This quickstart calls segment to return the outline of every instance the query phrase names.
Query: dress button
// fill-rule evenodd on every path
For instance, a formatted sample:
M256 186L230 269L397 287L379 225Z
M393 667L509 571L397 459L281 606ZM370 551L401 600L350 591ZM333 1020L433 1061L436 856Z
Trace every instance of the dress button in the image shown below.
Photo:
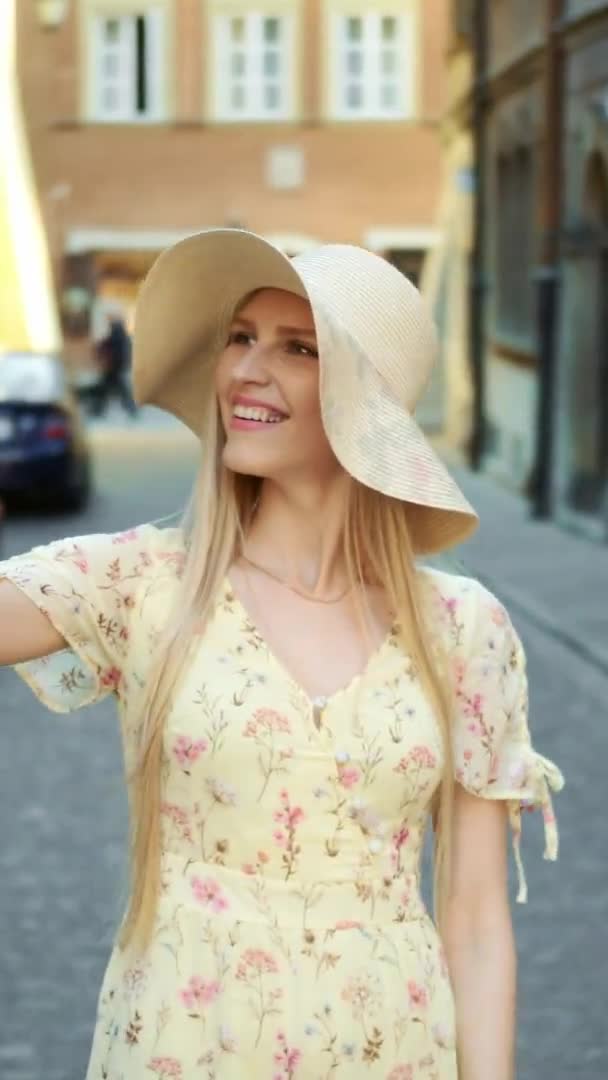
M327 698L319 696L311 700L312 712L312 719L318 731L321 731L323 719L323 712L327 703Z
M349 752L345 750L337 749L335 752L335 759L338 764L346 764L350 760L350 756Z
M381 851L383 846L382 842L379 838L375 837L368 842L368 848L371 853L377 854Z

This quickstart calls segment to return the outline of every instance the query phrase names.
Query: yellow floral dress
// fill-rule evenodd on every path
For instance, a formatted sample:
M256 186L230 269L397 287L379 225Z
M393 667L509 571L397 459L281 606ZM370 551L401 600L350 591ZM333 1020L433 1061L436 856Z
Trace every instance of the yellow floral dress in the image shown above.
M443 750L438 724L393 628L358 677L329 698L310 701L276 658L225 581L208 627L192 643L190 663L166 724L162 776L162 890L153 943L144 957L115 947L104 978L87 1080L314 1080L361 1077L389 1080L452 1080L457 1076L453 998L441 942L420 894L420 856L432 798L439 784ZM183 565L184 549L181 531L145 525L122 534L90 536L57 542L0 564L0 570L45 611L71 648L17 669L48 708L66 712L113 694L120 712L126 763L133 761L135 715L155 641ZM525 658L505 608L478 582L427 568L439 633L448 651L456 705L454 736L457 780L477 796L508 801L520 876L520 900L526 899L519 847L522 804L543 809L547 858L557 857L557 834L549 792L564 783L558 768L532 750L528 729Z

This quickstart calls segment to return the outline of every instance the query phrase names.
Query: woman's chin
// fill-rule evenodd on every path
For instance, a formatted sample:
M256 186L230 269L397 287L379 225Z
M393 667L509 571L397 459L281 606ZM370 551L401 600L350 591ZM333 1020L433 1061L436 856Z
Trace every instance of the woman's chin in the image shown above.
M305 448L295 446L288 440L283 440L282 446L274 445L261 445L262 441L249 437L243 439L238 437L228 437L223 448L222 460L225 467L230 471L237 474L285 482L288 476L294 481L301 479L326 482L333 481L337 475L343 475L343 470L328 447L328 454L320 453L318 447L310 447L308 455L304 452Z
M246 450L225 444L223 455L223 463L228 470L241 475L264 478L271 478L281 472L281 464L276 455L263 454L257 453L251 449Z

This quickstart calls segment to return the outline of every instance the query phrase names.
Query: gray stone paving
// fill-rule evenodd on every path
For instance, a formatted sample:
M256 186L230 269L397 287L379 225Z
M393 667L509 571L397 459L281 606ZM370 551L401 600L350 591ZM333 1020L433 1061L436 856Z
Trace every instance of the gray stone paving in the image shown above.
M457 467L453 470L472 504L481 511L479 530L456 554L469 569L498 587L503 598L535 624L544 629L608 673L608 544L593 542L548 522L533 521L527 503L515 493L505 491L488 478Z
M12 672L0 671L0 819L4 825L0 850L0 1080L83 1080L94 1021L96 998L125 889L126 805L122 786L119 739L111 709L103 705L69 718L46 714ZM542 861L542 826L536 814L526 821L524 852L530 891L529 906L513 906L520 961L519 1080L604 1080L608 1075L606 1007L608 1000L608 871L606 857L606 764L608 760L608 676L520 612L515 617L528 651L532 696L532 728L539 751L556 759L566 774L568 785L556 801L561 830L562 854L558 865ZM5 541L11 553L60 535L113 529L162 516L181 504L188 488L188 455L183 447L166 442L155 455L136 440L130 450L118 434L105 442L99 468L100 493L88 514L81 518L23 518L8 524ZM515 552L499 564L481 538L475 555L482 573L502 596L517 583ZM485 499L490 510L502 506L502 502L493 492ZM597 606L596 595L580 595L579 604ZM535 546L535 532L526 536L526 553ZM525 588L526 598L534 604L533 580ZM555 573L553 589L557 595L563 583Z

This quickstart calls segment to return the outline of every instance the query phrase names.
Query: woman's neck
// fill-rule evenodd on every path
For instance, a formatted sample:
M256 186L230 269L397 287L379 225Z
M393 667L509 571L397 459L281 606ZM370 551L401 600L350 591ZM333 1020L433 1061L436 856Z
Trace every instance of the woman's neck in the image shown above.
M342 544L345 510L345 482L340 479L323 489L309 485L288 492L274 482L264 481L254 519L248 532L244 546L244 555L282 579L308 591L322 594L336 592L346 583L346 569Z

